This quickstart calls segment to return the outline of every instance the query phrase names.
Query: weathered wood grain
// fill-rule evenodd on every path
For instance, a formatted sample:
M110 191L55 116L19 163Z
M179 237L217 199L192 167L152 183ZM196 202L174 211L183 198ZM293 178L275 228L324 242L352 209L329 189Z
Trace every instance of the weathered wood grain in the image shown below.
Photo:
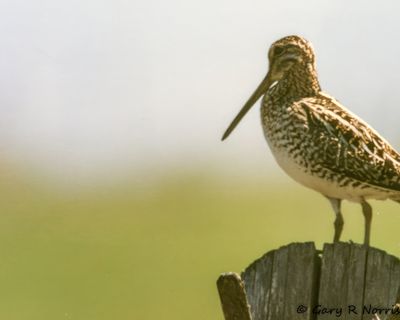
M334 244L325 244L323 250L319 289L318 300L315 311L320 311L317 315L317 320L322 319L327 320L334 319L338 319L338 314L340 314L340 319L345 319L358 320L362 319L363 292L365 272L365 266L367 255L367 248L361 245L345 243L336 243ZM322 310L322 308L333 309L332 313L326 313L330 310ZM354 312L348 309L354 307Z
M269 252L251 264L240 276L232 273L222 275L218 281L218 288L220 293L222 306L226 320L275 320L322 319L369 320L373 319L388 320L400 320L400 263L399 259L378 249L351 243L337 243L324 245L321 259L313 243L294 243ZM393 315L390 309L398 303L398 314Z
M245 293L244 288L243 282L238 274L234 273L227 273L221 275L217 281L217 285L224 314L225 320L251 320L250 312Z
M371 317L370 312L374 312L374 308L383 309L390 308L396 304L397 295L400 282L400 261L395 257L387 254L383 251L375 248L368 249L367 267L365 279L364 302L365 311L363 319L370 319ZM391 314L384 311L378 313L380 320L387 320Z
M312 308L316 303L316 299L318 290L318 283L320 263L320 259L313 243L309 243L301 244L297 243L289 246L289 253L287 275L285 298L285 319L291 319L295 320L306 319L313 319ZM306 306L308 311L303 313L299 313L298 309L300 305Z
M274 257L275 251L271 251L251 264L242 274L242 278L244 283L248 301L251 307L250 309L253 320L266 320L268 315L267 311L270 309L271 287L271 282Z
M245 284L245 288L248 300L251 307L252 320L311 319L310 308L314 302L317 281L318 263L317 252L313 243L294 243L274 251L268 253L250 265L242 274L242 278ZM297 309L300 305L305 306L308 310L303 313L298 313Z

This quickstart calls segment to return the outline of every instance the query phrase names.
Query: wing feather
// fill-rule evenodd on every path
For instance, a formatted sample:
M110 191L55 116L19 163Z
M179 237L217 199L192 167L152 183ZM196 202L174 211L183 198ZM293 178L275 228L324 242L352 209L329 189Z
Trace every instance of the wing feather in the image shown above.
M302 99L291 106L293 113L297 118L297 125L301 125L306 135L305 139L311 143L305 152L321 166L332 171L371 185L390 190L400 191L400 154L382 137L371 127L332 98L322 93L321 96Z

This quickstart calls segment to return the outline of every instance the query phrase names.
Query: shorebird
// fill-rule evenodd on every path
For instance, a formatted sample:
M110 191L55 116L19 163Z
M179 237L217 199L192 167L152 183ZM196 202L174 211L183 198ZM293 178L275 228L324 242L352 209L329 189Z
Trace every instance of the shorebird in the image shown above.
M400 154L368 124L347 109L332 97L322 91L317 76L314 51L310 42L300 36L292 35L283 38L273 43L268 51L269 67L268 73L232 122L224 134L222 140L227 138L250 108L264 95L261 104L261 119L265 138L279 166L290 176L299 183L320 193L329 199L335 214L334 227L334 242L339 242L344 222L341 210L341 200L347 200L360 203L365 220L364 244L369 246L372 215L372 209L366 199L390 200L400 202Z

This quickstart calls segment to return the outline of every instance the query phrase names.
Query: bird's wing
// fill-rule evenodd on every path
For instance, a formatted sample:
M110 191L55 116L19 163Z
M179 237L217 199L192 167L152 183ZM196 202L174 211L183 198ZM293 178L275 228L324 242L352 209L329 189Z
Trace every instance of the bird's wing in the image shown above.
M400 154L383 138L371 127L344 107L333 98L321 93L318 97L307 98L299 100L291 106L297 118L297 124L303 125L303 131L307 136L307 141L311 141L311 145L304 151L322 167L331 171L367 184L390 190L400 191Z

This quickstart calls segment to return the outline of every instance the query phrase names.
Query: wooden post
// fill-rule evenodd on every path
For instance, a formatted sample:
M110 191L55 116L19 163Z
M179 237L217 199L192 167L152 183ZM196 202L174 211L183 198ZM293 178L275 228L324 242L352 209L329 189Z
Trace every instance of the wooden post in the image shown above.
M395 319L400 319L400 305L396 306L400 301L400 260L378 249L351 243L343 243L325 244L322 253L316 250L314 243L294 243L269 252L254 262L239 275L235 273L222 274L217 282L219 292L225 320L250 320L345 319L357 320L368 319L378 319L382 320Z

